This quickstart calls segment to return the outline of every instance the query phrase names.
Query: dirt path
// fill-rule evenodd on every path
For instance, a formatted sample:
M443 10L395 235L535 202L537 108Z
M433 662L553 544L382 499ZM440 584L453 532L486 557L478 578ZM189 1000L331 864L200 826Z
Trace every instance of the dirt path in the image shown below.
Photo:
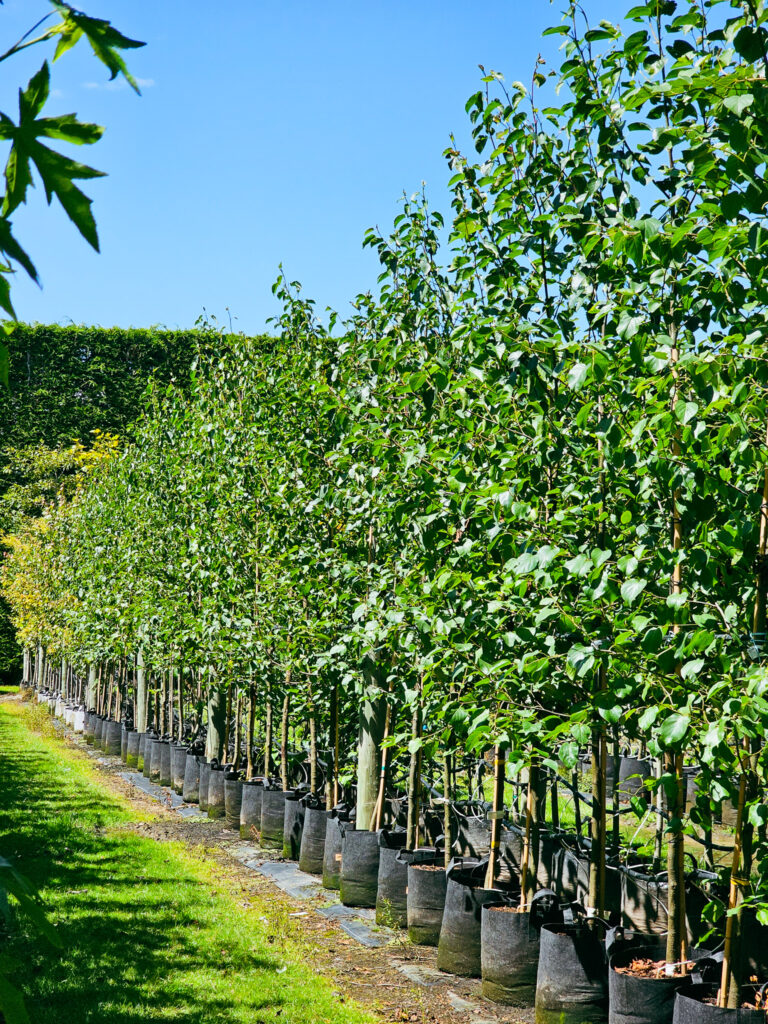
M530 1024L534 1018L532 1010L512 1010L481 998L479 980L468 980L436 971L436 949L411 945L403 934L384 947L366 948L345 933L338 921L327 919L315 911L329 902L323 895L297 901L280 890L273 881L241 863L229 852L244 845L238 834L223 827L221 822L198 818L188 819L161 805L120 777L127 770L118 758L94 757L83 740L66 731L56 731L57 740L76 750L94 766L105 788L129 803L142 819L123 826L159 842L181 842L199 859L215 862L222 889L231 893L242 907L266 920L271 927L269 941L278 945L284 935L302 944L316 971L332 979L343 998L350 997L374 1010L385 1021L431 1024ZM252 855L260 860L281 860L271 851L263 851L254 845Z

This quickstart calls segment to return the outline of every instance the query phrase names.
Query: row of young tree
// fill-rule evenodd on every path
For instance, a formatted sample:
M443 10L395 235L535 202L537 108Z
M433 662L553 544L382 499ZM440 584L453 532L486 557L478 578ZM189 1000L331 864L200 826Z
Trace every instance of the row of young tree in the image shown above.
M227 703L241 710L250 767L254 720L273 730L281 713L302 724L301 737L338 753L339 724L360 716L359 750L342 747L335 768L356 767L358 822L375 821L381 764L407 763L413 783L429 762L441 764L448 796L454 759L495 748L502 773L570 772L588 747L593 760L590 907L604 910L606 753L610 737L639 742L660 762L670 907L667 960L676 964L685 956L684 837L710 827L712 811L728 796L737 810L723 1002L739 999L735 948L746 905L768 914L764 739L768 728L768 678L764 671L768 529L766 207L768 20L762 2L653 0L628 10L622 25L588 26L577 2L548 34L563 38L564 60L557 75L538 60L530 90L491 71L467 105L477 157L450 148L452 218L448 227L422 196L405 201L390 236L367 232L382 265L379 294L357 296L351 316L320 319L297 286L281 278L274 288L284 305L279 337L269 342L225 334L198 362L190 388L150 390L134 443L83 473L80 489L10 541L1 577L21 641L40 670L43 656L78 667L126 665L125 685L138 688L137 725L146 725L146 681L207 721L209 754L222 755ZM685 767L699 764L698 801L685 814Z

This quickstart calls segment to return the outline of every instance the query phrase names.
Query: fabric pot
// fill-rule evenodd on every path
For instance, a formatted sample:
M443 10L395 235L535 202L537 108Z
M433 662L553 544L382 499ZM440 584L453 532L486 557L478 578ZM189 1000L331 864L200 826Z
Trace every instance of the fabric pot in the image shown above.
M328 812L320 805L316 806L306 805L304 813L304 819L299 856L299 870L309 873L323 875L323 861L325 845L326 827Z
M120 756L123 763L127 763L127 755L128 737L131 731L123 724L121 732L121 747Z
M139 749L137 767L143 773L145 760L145 754L147 746L147 735L145 731L139 735Z
M85 718L84 736L87 744L89 745L93 745L94 739L94 729L96 716L94 712L87 712Z
M152 733L145 734L142 774L149 779L151 775L152 748L153 744L156 739L156 735Z
M437 864L438 854L433 850L429 856L426 851L415 851L422 856L408 864L407 877L407 923L409 940L416 945L438 946L446 898L447 880L445 871L441 864Z
M201 766L205 759L200 755L187 751L185 762L184 777L182 795L184 801L188 803L197 803L199 799Z
M285 794L282 790L272 789L264 789L262 796L261 825L261 836L260 845L265 848L282 850L283 844L283 832L285 804Z
M212 768L211 763L204 760L200 762L199 781L199 808L201 812L207 813L208 807L208 798L209 784Z
M672 1020L674 1024L765 1024L766 1016L764 1011L741 1008L736 1009L722 1008L703 1002L704 998L712 998L716 995L718 984L696 984L687 987L676 995ZM756 990L753 986L742 990L742 998L753 999Z
M618 793L620 802L628 802L634 795L647 798L650 794L644 785L644 780L653 776L653 763L651 759L626 756L622 755L619 759L619 770ZM609 754L606 759L606 799L611 799L613 795L613 783L614 761L613 755Z
M122 728L121 724L113 721L105 721L102 733L102 748L107 755L119 757L121 753L122 733Z
M161 786L170 787L172 779L171 756L171 742L163 740L160 744L160 774L159 783Z
M481 912L483 905L498 897L498 890L481 888L487 865L485 861L466 858L455 858L446 869L447 881L445 906L438 945L437 968L463 977L481 977Z
M371 908L376 907L379 859L379 832L350 828L345 823L342 827L340 887L340 896L342 905Z
M623 949L611 956L609 964L609 1024L672 1024L676 992L690 988L693 982L691 974L679 977L645 978L617 972L616 968L626 967L634 958L647 958L657 961L665 959L666 951L665 943L630 947ZM696 959L696 952L691 955Z
M621 867L619 871L621 880L621 903L622 923L624 927L643 934L666 935L668 925L667 906L668 890L666 872L656 876L650 875L641 868ZM689 875L686 879L686 920L689 945L696 945L703 931L701 916L708 897ZM706 873L700 872L694 877L707 878Z
M243 782L241 800L240 832L241 838L252 839L252 829L259 833L261 825L261 819L263 784L263 779L254 779Z
M149 762L150 764L149 777L152 782L159 784L161 771L161 753L162 741L154 737L149 745Z
M399 854L405 853L406 832L400 830L394 831L384 829L379 835L379 859L376 898L376 923L390 927L403 928L407 926L407 880L408 858Z
M85 725L85 711L82 709L77 709L74 714L73 726L75 733L84 733Z
M600 925L592 928L580 923L566 924L545 924L540 931L540 952L535 1001L535 1024L602 1024L607 1021L608 999L607 963Z
M286 793L284 804L283 839L283 858L298 861L300 854L301 843L305 813L305 809L300 799L300 793Z
M183 795L184 782L186 767L187 753L187 749L184 745L178 744L171 744L171 787L176 794Z
M490 824L487 819L487 813L483 804L472 801L451 803L451 809L457 830L457 835L452 847L453 851L457 856L470 857L483 857L489 853L490 845Z
M354 823L340 819L338 810L334 808L327 816L323 863L322 882L324 888L338 890L340 886L342 859L342 829L344 825L348 831L354 829Z
M105 721L102 717L97 715L94 723L93 744L96 748L101 749L102 743L102 733L105 725Z
M126 765L130 767L138 767L139 752L142 735L134 730L131 730L128 734L127 740L126 757Z
M540 890L532 899L529 911L519 913L512 903L486 903L481 910L481 960L482 996L495 1002L516 1007L531 1007L535 1001L540 945L540 931L542 924L559 915L556 893L551 890Z
M210 773L208 785L207 800L207 809L208 817L212 819L224 818L226 812L225 801L225 773L224 766L212 766Z
M225 809L225 819L227 828L239 832L240 824L243 785L236 773L226 773L224 781Z

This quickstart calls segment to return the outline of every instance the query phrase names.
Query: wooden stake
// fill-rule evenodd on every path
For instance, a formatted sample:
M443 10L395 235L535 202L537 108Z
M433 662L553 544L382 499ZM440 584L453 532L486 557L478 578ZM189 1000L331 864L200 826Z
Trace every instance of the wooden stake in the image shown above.
M504 792L506 761L506 756L498 745L494 748L494 770L493 815L491 825L490 853L485 882L485 889L492 889L494 885L500 846L501 824L501 817L504 807Z

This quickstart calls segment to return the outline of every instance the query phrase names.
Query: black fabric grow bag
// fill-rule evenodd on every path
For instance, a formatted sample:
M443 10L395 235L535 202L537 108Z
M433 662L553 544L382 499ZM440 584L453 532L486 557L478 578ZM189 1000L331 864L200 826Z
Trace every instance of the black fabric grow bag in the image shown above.
M326 820L326 831L324 847L322 879L324 888L335 890L340 888L342 858L342 825L351 830L355 827L346 814L338 808L334 808L328 814Z
M195 803L199 801L200 779L200 767L204 760L203 756L187 751L185 762L184 778L182 794L184 802Z
M208 798L209 782L213 765L215 762L209 762L203 759L200 763L199 781L198 802L200 811L207 813L208 807Z
M415 850L407 869L407 923L409 940L416 945L438 946L447 890L447 877L442 863L444 854L433 849Z
M483 905L498 897L500 891L482 888L487 866L487 861L467 858L454 858L446 869L447 883L445 904L438 945L437 968L464 977L481 977L481 913Z
M139 751L142 734L133 730L128 733L126 755L126 766L137 768L139 761Z
M281 790L264 788L262 796L261 823L261 836L260 845L266 848L282 849L283 838L285 793Z
M378 882L379 850L379 831L358 830L344 824L342 828L340 887L340 896L342 904L349 906L371 908L375 908Z
M102 733L102 748L107 755L119 757L121 753L122 735L122 724L112 721L105 721Z
M693 985L693 975L676 977L646 978L617 972L616 968L626 967L635 958L647 958L657 962L666 958L666 945L661 943L650 945L634 945L629 948L621 949L610 957L609 968L609 1024L672 1024L676 993ZM691 959L698 959L707 954L693 951Z
M160 772L159 785L171 787L172 778L171 755L171 744L167 741L162 741L160 745Z
M283 855L286 859L299 861L301 843L305 813L305 809L298 792L294 792L285 794L283 829Z
M582 923L564 924L560 923L543 925L540 934L540 952L535 1001L535 1024L602 1024L607 1021L608 999L607 964L601 926L597 921L594 928Z
M184 781L186 768L187 750L186 746L179 744L171 743L171 787L178 795L183 795Z
M243 784L236 772L226 772L224 782L225 812L225 820L227 828L239 832L242 803L242 796Z
M381 925L403 929L407 924L407 878L408 856L405 851L406 831L383 829L379 837L379 860L376 899L376 922Z
M542 925L560 917L556 895L553 890L539 890L532 898L529 911L519 912L511 900L500 901L498 896L483 906L481 913L481 961L482 993L484 997L498 1003L518 1007L531 1007L535 1000L540 944L539 936Z
M704 998L714 998L719 984L694 984L677 993L673 1014L673 1024L766 1024L765 1011L741 1008L734 1009L722 1008L703 1002ZM756 990L753 985L742 990L742 1001L754 998Z
M209 776L207 799L207 809L208 817L212 819L217 819L225 817L225 770L223 766L216 765L211 768Z
M240 833L242 838L253 839L252 829L259 833L261 826L261 819L263 784L263 779L252 779L243 782L241 798Z
M484 804L472 801L451 803L451 810L456 830L456 836L452 849L457 856L479 858L488 854L490 847L490 824L487 819L487 812Z
M304 818L299 856L299 869L305 872L320 875L323 871L323 861L325 845L326 825L328 813L318 800L305 796L304 801L305 805Z
M121 745L120 756L123 763L127 763L127 758L128 738L132 731L123 725L121 729Z

